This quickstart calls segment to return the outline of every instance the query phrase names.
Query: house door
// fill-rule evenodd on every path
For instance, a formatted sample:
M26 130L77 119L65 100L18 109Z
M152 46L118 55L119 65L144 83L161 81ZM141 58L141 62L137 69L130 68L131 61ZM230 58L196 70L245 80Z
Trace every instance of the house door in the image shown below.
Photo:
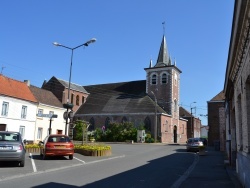
M6 129L6 124L0 124L0 131L5 131Z
M174 126L173 134L174 138L174 143L177 143L177 126Z

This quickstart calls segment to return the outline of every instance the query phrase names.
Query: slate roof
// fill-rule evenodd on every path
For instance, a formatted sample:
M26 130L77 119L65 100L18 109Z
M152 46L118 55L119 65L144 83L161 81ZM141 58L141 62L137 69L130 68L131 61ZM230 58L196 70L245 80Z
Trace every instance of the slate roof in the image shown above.
M223 91L222 91L219 93L214 97L209 101L221 101L225 100L225 95Z
M63 105L62 104L52 92L44 89L39 88L35 86L32 86L31 84L30 89L31 91L37 100L38 102L48 105L52 106L59 107L63 108Z
M89 93L85 90L85 88L80 85L76 84L71 82L70 89L73 90L85 93ZM68 88L69 84L69 82L61 79L59 79L55 77L65 88Z
M155 104L153 100L145 93L146 89L146 80L141 80L139 81L123 82L119 83L107 84L96 85L84 86L84 87L90 94L87 99L85 103L80 107L76 114L106 114L133 113L153 113L155 110ZM163 109L158 106L158 112L167 113Z
M179 107L179 116L182 117L191 117L191 113L189 111L182 107Z
M27 84L27 83L15 80L11 78L9 78L0 74L0 95L3 95L19 99L33 102L37 102L37 101L35 97L30 90Z
M168 50L165 36L163 34L163 36L159 52L157 62L155 66L155 67L159 67L171 65L170 60L170 58L168 54Z

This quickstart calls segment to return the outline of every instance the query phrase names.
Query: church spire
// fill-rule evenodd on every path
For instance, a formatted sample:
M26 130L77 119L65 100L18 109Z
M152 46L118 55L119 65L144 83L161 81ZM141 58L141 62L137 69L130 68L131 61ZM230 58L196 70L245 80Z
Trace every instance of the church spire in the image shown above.
M159 52L157 62L155 66L156 67L166 66L171 65L168 63L170 63L169 59L168 50L167 46L166 41L165 35L163 35L163 36Z

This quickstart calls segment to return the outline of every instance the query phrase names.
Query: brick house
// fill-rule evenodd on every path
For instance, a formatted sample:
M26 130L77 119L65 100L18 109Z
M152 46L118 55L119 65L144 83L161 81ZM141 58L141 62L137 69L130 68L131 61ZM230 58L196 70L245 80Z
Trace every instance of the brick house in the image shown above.
M225 127L226 129L225 122L225 96L223 92L222 91L219 93L209 101L207 101L208 107L208 124L209 128L208 135L208 145L211 146L215 146L216 143L216 149L220 149L220 151L225 151L225 144L226 136Z
M188 120L187 125L187 138L189 138L200 137L201 135L201 129L202 125L201 124L201 120L198 118L194 116L188 111L182 107L178 108L180 109L179 116L183 118Z
M144 125L149 132L161 142L168 143L185 143L187 139L187 132L186 128L187 124L187 120L179 117L179 105L178 104L180 100L180 74L181 72L176 65L176 62L172 63L170 56L169 58L165 35L163 36L156 64L153 66L151 59L150 62L149 67L144 69L146 72L146 80L107 84L84 86L89 95L86 101L75 114L75 118L87 121L91 124L90 129L99 128L103 126L108 127L110 122L121 122L128 121L133 122L135 126Z
M250 164L250 93L250 20L250 0L236 0L235 2L233 19L229 51L226 72L224 87L225 99L226 125L226 130L227 152L231 166L236 167L236 172L244 188L245 187L250 187Z

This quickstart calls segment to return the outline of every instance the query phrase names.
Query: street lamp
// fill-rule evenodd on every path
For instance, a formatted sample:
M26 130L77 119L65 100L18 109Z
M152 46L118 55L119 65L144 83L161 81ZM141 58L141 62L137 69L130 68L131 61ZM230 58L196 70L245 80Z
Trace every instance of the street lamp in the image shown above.
M193 130L193 121L192 108L193 110L192 105L193 103L197 103L196 102L192 102L190 105L191 111L191 137L194 137Z
M150 92L153 94L155 102L155 118L154 133L154 142L156 142L157 138L157 100L155 95L153 91Z
M72 66L73 58L73 54L74 50L80 47L84 46L88 46L90 44L95 42L96 40L97 39L93 38L88 41L84 43L73 48L69 47L68 47L57 42L54 42L53 45L66 48L71 50L71 57L70 70L69 81L68 88L68 92L67 103L63 106L67 109L65 129L65 135L67 135L67 131L68 117L69 113L68 115L68 110L73 108L73 103L72 105L69 101L70 94L71 80Z

